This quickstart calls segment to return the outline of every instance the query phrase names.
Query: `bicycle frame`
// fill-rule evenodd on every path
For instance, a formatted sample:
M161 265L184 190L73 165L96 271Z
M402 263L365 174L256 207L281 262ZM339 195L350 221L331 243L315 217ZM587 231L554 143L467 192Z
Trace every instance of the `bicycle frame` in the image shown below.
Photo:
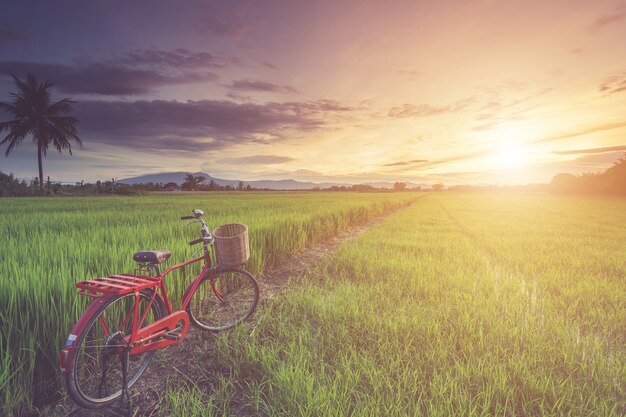
M171 266L155 277L151 277L140 275L116 275L95 280L80 282L76 284L80 294L94 298L94 302L87 308L73 328L60 355L59 362L61 373L64 374L68 372L67 364L71 363L76 353L74 342L77 336L83 332L90 319L104 303L112 297L118 297L124 294L134 294L135 300L133 311L128 313L121 324L123 329L132 319L131 334L123 336L130 355L134 355L163 348L181 342L186 335L189 325L189 317L186 311L198 286L206 279L210 279L214 276L215 270L208 251L205 247L205 255ZM182 267L205 260L200 272L187 287L183 295L180 310L174 312L165 285L165 277L173 271ZM160 296L166 308L166 316L146 326L142 327L152 304ZM149 304L140 318L139 312L140 290L154 288ZM100 317L99 322L102 327L104 335L108 337L111 333L104 319ZM182 322L182 328L175 338L162 338L166 334L177 331ZM224 301L221 295L214 285L210 285L214 294L220 301ZM119 348L121 354L125 348Z

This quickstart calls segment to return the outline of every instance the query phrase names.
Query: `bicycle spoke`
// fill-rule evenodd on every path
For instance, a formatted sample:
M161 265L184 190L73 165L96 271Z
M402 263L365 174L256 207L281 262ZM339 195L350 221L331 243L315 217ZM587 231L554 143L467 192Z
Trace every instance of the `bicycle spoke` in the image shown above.
M68 390L74 399L79 398L80 402L96 405L108 403L119 398L122 393L125 372L128 387L133 385L146 368L154 352L146 352L129 357L123 371L118 364L124 354L128 355L126 338L131 334L132 321L134 316L135 295L131 294L110 301L98 314L92 318L84 332L78 338L72 370L73 383L68 385ZM144 325L149 325L163 316L165 310L162 302L159 297L155 303L153 295L141 292L139 299L139 313L145 317Z
M102 327L104 333L107 338L110 334L106 322L102 316L100 316L99 321Z
M193 296L188 310L193 323L202 328L213 331L224 330L233 326L240 322L250 315L256 306L258 298L258 287L253 277L244 271L238 270L219 273L200 284Z

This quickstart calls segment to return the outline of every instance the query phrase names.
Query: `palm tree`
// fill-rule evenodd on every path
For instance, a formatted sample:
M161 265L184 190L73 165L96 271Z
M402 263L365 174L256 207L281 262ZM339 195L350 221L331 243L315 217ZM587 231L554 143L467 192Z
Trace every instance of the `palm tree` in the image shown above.
M185 180L181 187L182 189L187 190L197 190L200 184L205 181L206 178L201 176L193 176L193 174L186 174Z
M43 190L43 160L50 145L57 149L59 153L66 149L72 154L70 141L73 140L81 146L83 146L76 129L77 119L67 115L72 109L73 101L67 98L51 104L49 89L53 84L48 81L38 83L33 74L28 74L26 82L19 80L16 76L12 75L18 91L10 94L11 102L0 102L0 110L13 115L13 120L0 122L0 134L6 129L9 133L0 141L0 145L7 144L5 156L9 155L23 140L26 136L31 135L38 152L39 180L39 186Z

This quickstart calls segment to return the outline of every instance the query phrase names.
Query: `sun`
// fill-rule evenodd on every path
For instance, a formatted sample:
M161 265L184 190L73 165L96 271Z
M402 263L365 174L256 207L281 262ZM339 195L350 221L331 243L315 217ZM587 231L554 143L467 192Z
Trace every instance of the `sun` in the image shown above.
M536 127L531 125L519 123L500 126L490 131L487 137L493 145L489 158L491 163L495 167L506 170L515 169L532 164L532 157L529 143L537 136Z
M505 144L500 150L497 156L498 163L503 167L507 167L512 168L521 166L527 162L527 152L523 148L516 144Z

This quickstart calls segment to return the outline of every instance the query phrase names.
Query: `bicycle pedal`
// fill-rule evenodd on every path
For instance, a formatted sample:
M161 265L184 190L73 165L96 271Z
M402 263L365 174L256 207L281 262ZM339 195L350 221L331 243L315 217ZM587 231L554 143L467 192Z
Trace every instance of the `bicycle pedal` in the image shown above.
M169 340L176 340L180 338L180 334L172 333L166 333L162 335L163 338Z

